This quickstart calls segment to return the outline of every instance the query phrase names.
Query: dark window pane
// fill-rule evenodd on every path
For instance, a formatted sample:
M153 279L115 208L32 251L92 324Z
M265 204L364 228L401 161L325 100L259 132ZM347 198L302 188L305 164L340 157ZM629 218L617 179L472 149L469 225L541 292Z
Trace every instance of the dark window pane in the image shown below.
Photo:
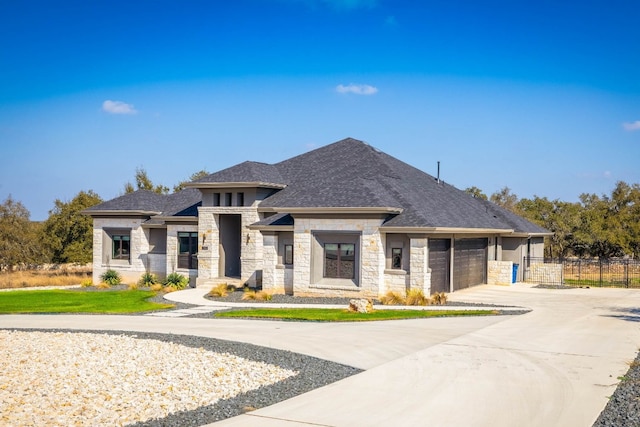
M325 244L325 260L324 277L331 278L338 278L353 279L355 276L355 244Z
M401 269L402 267L402 249L400 248L392 248L392 266L391 264L392 269Z
M197 269L197 254L198 232L178 232L178 268L193 269Z
M130 235L112 235L112 259L121 259L128 260L130 252Z

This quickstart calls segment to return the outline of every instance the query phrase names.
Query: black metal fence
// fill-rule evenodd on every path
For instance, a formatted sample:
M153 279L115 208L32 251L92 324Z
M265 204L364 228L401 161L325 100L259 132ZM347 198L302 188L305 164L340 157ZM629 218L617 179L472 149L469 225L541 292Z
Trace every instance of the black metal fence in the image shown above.
M525 282L540 282L545 280L551 285L564 285L580 287L613 287L640 288L640 260L630 259L581 259L577 258L559 259L525 257L523 261L523 276ZM549 265L561 266L561 275L555 274L539 274L540 271L549 272L549 268L545 269L540 265ZM541 281L540 277L545 277Z

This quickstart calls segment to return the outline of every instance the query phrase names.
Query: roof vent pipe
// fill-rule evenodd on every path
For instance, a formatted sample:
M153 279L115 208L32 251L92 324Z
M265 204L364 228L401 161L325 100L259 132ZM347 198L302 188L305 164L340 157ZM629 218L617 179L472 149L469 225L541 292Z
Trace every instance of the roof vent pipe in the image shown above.
M437 161L437 182L439 185L440 181L440 161Z

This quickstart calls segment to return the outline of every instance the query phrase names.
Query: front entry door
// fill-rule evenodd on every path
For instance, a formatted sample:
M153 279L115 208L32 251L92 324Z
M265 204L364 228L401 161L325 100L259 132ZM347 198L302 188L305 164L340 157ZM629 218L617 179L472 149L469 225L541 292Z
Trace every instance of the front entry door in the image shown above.
M220 215L219 220L220 252L220 260L219 271L226 277L241 277L241 215L230 214L228 215Z

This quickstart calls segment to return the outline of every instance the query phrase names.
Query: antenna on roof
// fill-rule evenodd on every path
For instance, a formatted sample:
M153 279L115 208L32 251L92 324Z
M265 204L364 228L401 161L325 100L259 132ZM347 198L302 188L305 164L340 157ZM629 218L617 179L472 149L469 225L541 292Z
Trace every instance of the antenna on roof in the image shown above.
M437 161L437 182L439 185L440 181L440 161Z

